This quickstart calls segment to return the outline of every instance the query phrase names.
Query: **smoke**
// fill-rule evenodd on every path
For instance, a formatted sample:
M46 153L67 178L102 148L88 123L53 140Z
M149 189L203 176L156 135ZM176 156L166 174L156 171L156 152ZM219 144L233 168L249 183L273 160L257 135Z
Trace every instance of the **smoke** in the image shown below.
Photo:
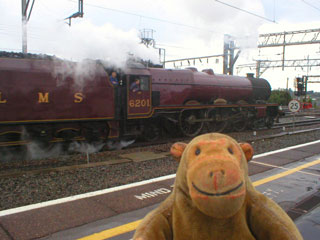
M35 3L30 20L27 25L28 39L28 51L31 53L40 53L52 55L75 61L80 61L84 59L100 59L108 61L118 66L124 66L129 53L146 60L150 60L154 62L158 62L158 50L150 49L140 44L139 33L134 27L124 30L113 25L106 20L107 14L103 14L97 23L96 15L98 11L90 12L87 7L83 18L74 19L70 28L63 19L68 16L73 12L77 10L77 1L73 2L69 2L64 0L58 0L54 1L40 1ZM0 4L2 11L0 15L0 45L7 50L21 49L21 11L17 10L21 8L21 3L16 1L2 1Z
M102 150L106 145L109 150L119 150L124 148L134 143L136 141L134 140L127 141L123 140L115 142L109 141L106 143L101 141L101 142L90 143L86 142L80 142L74 141L70 143L67 150L63 150L63 143L56 144L49 148L45 148L42 144L36 142L32 142L27 145L27 158L31 160L32 159L44 159L48 158L57 157L64 154L77 153L81 153L90 154L98 152ZM10 155L7 155L13 157L14 154ZM7 152L8 154L11 152Z
M17 162L25 160L25 157L23 153L19 153L16 151L14 151L10 148L1 147L0 152L0 163L6 163Z
M0 162L14 162L30 160L34 160L52 158L73 153L83 153L90 154L101 151L106 144L106 142L101 141L89 143L87 142L79 142L75 141L69 142L53 143L37 141L28 141L29 135L26 128L22 128L22 133L20 139L23 143L25 141L29 142L25 145L22 145L19 150L9 147L7 148L2 147L0 150Z
M242 48L255 47L256 43L257 31L263 20L223 5L213 0L186 1L180 0L143 0L131 1L127 0L115 1L102 1L92 0L84 5L84 18L73 19L70 28L63 19L77 10L77 1L67 1L63 0L36 2L30 21L28 23L28 48L30 52L51 54L74 61L80 61L84 59L101 59L123 68L129 54L158 63L158 53L157 49L147 48L141 44L138 37L140 29L149 28L156 30L155 38L157 43L166 42L172 43L183 48L167 51L168 57L175 55L175 58L206 55L209 51L216 55L221 52L221 48L217 42L223 42L223 34L229 34L237 37ZM20 8L19 2L8 1L3 4L3 13L0 17L0 22L10 22L16 27L7 27L5 31L14 30L15 38L15 48L21 48L21 42L19 37L21 30L21 12L15 10ZM263 16L264 12L261 0L256 1L246 0L228 0L227 3ZM188 28L150 19L139 17L140 14L146 16L163 19L169 22L176 22L196 27ZM12 46L11 31L8 35L0 39L0 46ZM124 11L113 11L109 9L118 9ZM195 48L189 51L185 48ZM134 14L125 14L126 11Z
M119 150L124 148L134 143L135 141L136 140L131 140L125 141L127 140L121 140L120 142L110 141L107 142L107 146L109 150Z
M52 72L52 76L56 81L56 87L65 86L67 88L71 88L74 90L82 90L83 87L91 81L94 81L97 73L97 62L90 60L83 60L79 62L63 61L58 60L54 60ZM68 83L68 79L73 80L72 85L66 86Z
M6 149L2 148L0 152L0 162L13 162L29 160L38 160L42 159L53 158L63 155L73 153L83 153L90 154L95 153L101 151L106 144L102 142L94 143L90 143L82 142L80 143L75 141L70 143L67 150L64 149L63 143L57 143L50 145L45 145L41 143L33 141L26 145L26 151L13 151L13 149Z
M137 30L124 31L116 28L112 25L108 23L101 26L93 25L90 20L84 19L83 21L70 27L63 23L56 23L56 25L46 31L47 41L34 41L37 45L36 47L41 51L48 52L57 56L78 61L85 59L102 59L120 67L125 65L129 52L138 57L156 62L158 58L157 52L152 49L149 49L140 43ZM48 42L53 47L48 50Z
M36 142L32 142L28 144L27 145L27 159L31 160L36 159L43 159L48 158L57 157L63 153L63 149L62 144L56 144L51 147L48 148Z
M102 149L106 144L107 143L100 142L92 144L85 142L80 142L82 143L76 142L72 142L69 146L68 151L71 152L85 153L89 154L101 151Z
M27 153L28 159L43 159L61 156L61 155L73 153L81 153L90 154L98 152L102 150L106 145L109 150L119 150L124 148L134 143L135 140L128 141L122 140L118 142L107 141L109 142L94 142L96 143L80 142L74 141L69 144L67 150L64 150L63 145L65 143L61 143L55 144L50 148L46 148L41 144L36 142L32 142L27 145ZM15 155L11 155L11 157L13 156Z

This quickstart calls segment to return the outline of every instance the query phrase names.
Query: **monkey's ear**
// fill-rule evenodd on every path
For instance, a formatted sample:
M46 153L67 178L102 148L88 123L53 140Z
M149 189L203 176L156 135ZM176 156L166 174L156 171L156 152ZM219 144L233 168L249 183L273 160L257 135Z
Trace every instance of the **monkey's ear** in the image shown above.
M176 161L180 162L181 157L187 145L187 144L180 142L178 142L173 144L170 150L171 155L173 156Z
M253 147L248 143L241 143L239 144L243 151L245 155L247 162L248 162L252 159L254 151L253 152Z

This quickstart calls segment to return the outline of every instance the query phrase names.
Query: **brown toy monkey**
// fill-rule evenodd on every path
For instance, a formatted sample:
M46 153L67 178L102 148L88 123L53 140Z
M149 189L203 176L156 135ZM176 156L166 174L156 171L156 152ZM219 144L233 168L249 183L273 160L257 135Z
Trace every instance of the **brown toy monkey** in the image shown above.
M199 136L193 139L189 144L177 143L172 146L171 153L180 163L177 171L174 189L170 196L156 209L148 214L139 225L134 236L133 240L226 240L230 239L239 240L250 240L254 239L263 240L294 240L303 239L295 225L285 212L272 200L255 190L248 176L247 162L253 157L253 150L249 143L239 144L232 138L222 134L211 133Z

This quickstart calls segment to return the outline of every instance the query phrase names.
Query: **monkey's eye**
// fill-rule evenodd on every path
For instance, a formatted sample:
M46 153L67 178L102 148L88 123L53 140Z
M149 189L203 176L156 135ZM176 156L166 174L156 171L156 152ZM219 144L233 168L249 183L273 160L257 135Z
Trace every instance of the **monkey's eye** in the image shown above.
M231 147L229 147L228 150L229 153L232 154L234 153Z
M198 147L195 152L195 156L196 154L198 156L201 152L201 151Z

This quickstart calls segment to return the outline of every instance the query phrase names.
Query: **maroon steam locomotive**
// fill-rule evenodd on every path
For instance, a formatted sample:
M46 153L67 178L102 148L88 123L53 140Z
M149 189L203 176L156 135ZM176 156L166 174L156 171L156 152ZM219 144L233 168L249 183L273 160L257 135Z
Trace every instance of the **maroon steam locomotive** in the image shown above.
M271 87L266 80L251 76L243 77L220 75L216 74L210 69L199 72L194 68L182 70L176 70L157 68L145 68L138 65L121 70L117 69L119 85L113 85L110 81L109 75L116 69L109 68L99 61L88 61L84 63L77 63L59 60L52 58L43 59L0 57L0 146L7 146L21 144L31 140L51 142L71 140L80 140L95 141L141 135L150 140L157 138L164 130L169 133L175 134L179 132L186 136L195 136L204 130L219 132L231 127L237 131L241 131L248 127L255 127L262 125L270 127L278 113L278 104L266 104L271 92ZM130 90L130 86L136 79L140 79L139 90L135 91Z

